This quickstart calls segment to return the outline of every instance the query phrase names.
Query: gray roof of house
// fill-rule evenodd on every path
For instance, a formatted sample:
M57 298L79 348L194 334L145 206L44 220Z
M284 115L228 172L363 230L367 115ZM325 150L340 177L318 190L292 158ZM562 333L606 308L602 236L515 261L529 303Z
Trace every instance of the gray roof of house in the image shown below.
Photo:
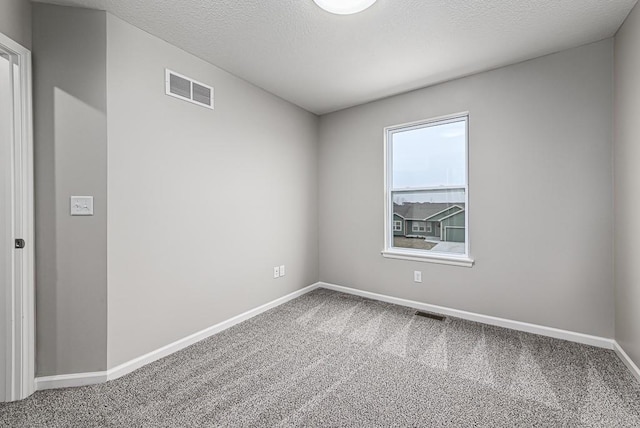
M415 203L394 204L394 213L399 215L406 219L425 219L432 216L437 213L455 205L462 207L464 210L464 203L437 203L423 202L419 203L415 202Z

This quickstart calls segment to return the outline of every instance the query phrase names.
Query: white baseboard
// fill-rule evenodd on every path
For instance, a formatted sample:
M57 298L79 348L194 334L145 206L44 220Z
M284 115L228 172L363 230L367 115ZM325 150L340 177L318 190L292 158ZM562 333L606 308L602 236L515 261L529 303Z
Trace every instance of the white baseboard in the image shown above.
M324 288L381 301L477 322L589 345L614 350L636 378L640 381L640 371L637 367L615 340L555 328L474 313L365 291L323 282L318 282L268 303L181 339L156 350L117 366L106 371L98 372L51 376L36 378L36 390L90 385L116 379L152 362L169 355L213 335L318 288Z
M100 372L94 372L48 376L35 378L35 390L57 389L58 388L75 387L103 383L107 381L107 371L102 371Z
M217 324L176 341L139 357L105 371L51 376L36 378L36 390L83 386L92 384L101 383L121 377L145 365L169 355L251 318L318 288L318 282L301 289Z
M616 342L614 349L618 356L627 367L637 380L640 382L640 369L631 359L618 342Z
M145 365L167 356L235 325L258 315L268 310L283 304L300 296L318 287L317 283L306 287L253 309L186 337L146 354L124 363L108 370L107 375L108 380L116 379L133 371Z
M319 282L319 287L333 290L381 301L422 310L472 321L506 328L565 340L608 349L614 349L615 340L611 339L563 330L555 328L490 316L413 301L370 292L323 282Z

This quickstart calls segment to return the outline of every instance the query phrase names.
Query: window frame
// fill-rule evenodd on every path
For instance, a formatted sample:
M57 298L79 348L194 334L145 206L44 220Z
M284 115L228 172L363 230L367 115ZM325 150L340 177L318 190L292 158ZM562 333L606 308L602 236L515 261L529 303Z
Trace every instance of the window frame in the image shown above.
M402 232L403 228L402 227L402 221L400 220L393 220L393 232Z
M470 217L469 202L469 125L470 119L468 111L459 113L436 117L418 121L384 127L384 228L384 248L381 254L386 258L436 263L467 267L473 266L474 262L470 255L470 244L469 221ZM429 190L430 188L392 189L393 167L393 155L392 147L393 137L395 133L461 121L463 119L465 123L465 186L452 186L452 188L459 189L464 188L465 192L465 254L459 254L434 252L423 250L393 247L393 201L392 192L400 190L412 191L421 190ZM447 185L431 188L435 190L447 190Z

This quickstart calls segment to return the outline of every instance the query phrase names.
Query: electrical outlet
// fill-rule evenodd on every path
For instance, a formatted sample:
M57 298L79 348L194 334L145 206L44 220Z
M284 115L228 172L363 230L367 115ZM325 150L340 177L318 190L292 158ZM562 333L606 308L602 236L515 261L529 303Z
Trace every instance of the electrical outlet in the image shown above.
M279 278L280 274L280 268L278 267L274 267L273 270L273 275L274 279L277 278Z
M281 265L279 268L279 272L281 277L284 276L285 276L285 265Z
M422 281L422 272L420 271L414 271L414 282L419 283L423 282Z

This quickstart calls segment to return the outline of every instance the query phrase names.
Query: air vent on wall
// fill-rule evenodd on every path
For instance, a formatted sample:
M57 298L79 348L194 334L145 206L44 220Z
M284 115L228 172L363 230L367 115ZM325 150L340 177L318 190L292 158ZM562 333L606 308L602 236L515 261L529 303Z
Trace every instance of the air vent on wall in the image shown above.
M214 108L214 91L212 87L196 81L187 77L167 69L166 68L165 80L166 90L166 94L192 103L212 109Z

